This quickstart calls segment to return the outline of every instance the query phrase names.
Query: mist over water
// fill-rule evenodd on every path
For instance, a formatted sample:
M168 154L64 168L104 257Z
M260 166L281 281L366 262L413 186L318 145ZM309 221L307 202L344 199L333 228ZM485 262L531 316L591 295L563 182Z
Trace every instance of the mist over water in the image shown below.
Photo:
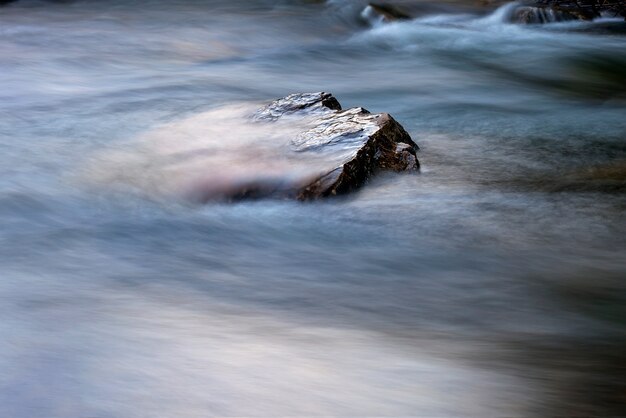
M616 416L624 409L625 198L626 150L626 40L616 19L520 26L508 23L513 5L494 10L460 2L404 2L416 18L387 24L362 18L366 2L350 1L96 1L50 2L21 0L0 9L0 411L2 417L404 416ZM271 180L280 185L308 177L318 170L285 156L283 149L302 127L293 120L270 127L252 122L248 116L264 102L293 92L331 91L345 108L357 106L394 115L420 147L420 175L381 175L351 197L308 203L274 200L196 203L234 183Z

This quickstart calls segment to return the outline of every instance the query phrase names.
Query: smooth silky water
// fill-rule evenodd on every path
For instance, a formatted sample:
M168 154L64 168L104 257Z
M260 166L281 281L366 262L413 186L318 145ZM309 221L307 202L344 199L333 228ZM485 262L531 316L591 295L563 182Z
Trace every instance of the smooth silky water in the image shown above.
M458 3L423 3L415 20L369 25L359 17L365 4L347 1L81 1L56 3L22 0L0 10L0 416L16 418L270 416L526 416L619 415L624 406L623 387L626 284L625 191L626 163L626 36L606 29L617 21L554 23L540 27L507 24L512 5L493 11ZM293 92L330 91L344 104L392 114L420 145L420 175L381 175L350 197L309 203L275 200L197 203L193 196L237 181L258 178L288 179L306 169L285 157L284 150L297 127L285 124L256 129L245 115L264 102Z

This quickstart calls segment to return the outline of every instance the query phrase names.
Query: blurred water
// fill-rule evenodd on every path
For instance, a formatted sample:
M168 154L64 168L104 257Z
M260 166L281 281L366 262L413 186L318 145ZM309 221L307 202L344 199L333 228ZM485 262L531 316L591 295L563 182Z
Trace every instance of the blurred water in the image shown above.
M332 415L337 416L456 416L619 415L623 407L625 270L626 74L626 37L604 29L616 21L555 23L544 27L505 24L507 8L492 13L461 4L421 3L415 20L370 26L359 17L366 4L355 1L229 1L45 2L22 0L0 9L0 415L8 417L163 417ZM422 173L416 176L383 175L350 198L308 204L280 201L195 205L187 189L257 175L290 176L300 167L281 159L280 147L295 127L255 131L241 116L261 102L297 91L332 91L345 107L360 106L393 114L419 144ZM233 147L253 149L235 159L224 157Z

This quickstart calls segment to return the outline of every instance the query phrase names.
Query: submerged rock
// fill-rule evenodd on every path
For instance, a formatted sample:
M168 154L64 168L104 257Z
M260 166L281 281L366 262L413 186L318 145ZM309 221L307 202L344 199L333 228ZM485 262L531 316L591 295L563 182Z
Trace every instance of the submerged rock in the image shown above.
M253 117L258 122L273 122L280 118L305 118L309 120L306 130L297 135L291 142L291 151L301 160L328 162L332 161L333 165L325 168L318 175L287 190L281 189L278 194L302 200L314 199L348 193L361 187L371 176L380 171L415 172L419 170L419 164L416 154L418 147L401 125L387 113L373 114L360 107L343 110L336 99L330 93L317 93L295 94L275 101L260 109ZM251 190L247 194L258 196L259 192Z

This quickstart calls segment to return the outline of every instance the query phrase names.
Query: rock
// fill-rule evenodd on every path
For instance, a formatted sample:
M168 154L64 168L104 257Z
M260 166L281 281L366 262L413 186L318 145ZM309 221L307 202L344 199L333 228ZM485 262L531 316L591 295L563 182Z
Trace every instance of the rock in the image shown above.
M562 0L537 0L525 6L532 12L526 12L525 15L534 17L528 17L529 22L522 21L522 23L543 23L555 21L570 20L591 20L603 16L622 16L626 17L626 2L622 0L588 1Z
M592 1L552 0L537 0L533 1L529 0L513 5L512 11L508 17L510 22L514 23L531 24L540 24L565 21L578 20L592 20L604 16L626 16L626 1L622 0Z
M338 101L329 93L293 94L259 108L258 103L231 103L185 117L157 127L140 135L132 146L104 153L94 158L85 175L94 186L136 191L152 198L181 199L187 202L200 203L268 198L279 199L310 200L349 193L364 185L375 174L382 171L414 173L418 171L417 146L400 124L387 114L373 114L360 107L342 110Z
M331 94L322 92L320 93L315 93L293 94L283 98L274 101L257 112L254 117L257 120L274 120L282 116L299 112L302 114L305 112L313 112L325 109L336 110L341 110L341 106L337 100Z
M296 136L291 143L292 150L299 158L304 159L335 162L332 167L287 193L291 197L301 200L307 200L343 194L356 190L375 174L380 171L415 172L419 171L419 162L416 155L418 148L403 127L387 113L373 114L360 107L343 110L336 99L330 94L321 92L291 95L273 102L261 109L253 117L258 122L271 122L284 117L308 118L312 121L308 129Z
M367 23L373 24L381 22L384 23L401 20L407 20L411 19L411 16L395 6L388 4L381 4L369 3L367 7L362 12L361 16Z
M511 19L513 23L532 24L540 24L565 21L576 20L580 18L577 15L566 11L559 10L550 6L521 6L516 8L512 15Z

